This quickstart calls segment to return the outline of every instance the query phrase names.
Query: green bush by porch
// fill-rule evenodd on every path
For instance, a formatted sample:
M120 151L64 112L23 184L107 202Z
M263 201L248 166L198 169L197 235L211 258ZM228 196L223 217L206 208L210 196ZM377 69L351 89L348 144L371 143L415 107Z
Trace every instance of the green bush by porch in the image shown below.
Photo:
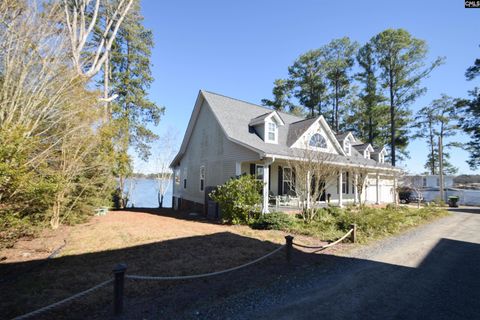
M219 204L222 214L222 220L229 223L238 224L246 224L251 222L259 213L258 206L260 205L262 198L260 193L263 185L261 181L257 180L252 175L244 175L237 178L233 178L229 180L224 184L218 187L217 190L211 192L210 197Z

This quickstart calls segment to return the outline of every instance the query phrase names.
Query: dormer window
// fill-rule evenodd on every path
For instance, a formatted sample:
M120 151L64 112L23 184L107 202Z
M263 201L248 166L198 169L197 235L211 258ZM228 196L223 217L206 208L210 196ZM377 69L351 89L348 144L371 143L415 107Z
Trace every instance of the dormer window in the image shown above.
M379 155L379 163L384 163L385 161L385 156L383 152L382 151Z
M346 155L350 156L351 154L351 143L349 139L345 139L344 144L344 151L346 154Z
M311 147L318 148L326 149L327 147L327 143L325 137L319 133L315 133L311 138L309 144Z
M277 143L278 129L278 127L275 122L268 122L266 123L267 131L267 140L268 142Z
M364 152L364 156L366 159L370 159L370 150L366 149Z

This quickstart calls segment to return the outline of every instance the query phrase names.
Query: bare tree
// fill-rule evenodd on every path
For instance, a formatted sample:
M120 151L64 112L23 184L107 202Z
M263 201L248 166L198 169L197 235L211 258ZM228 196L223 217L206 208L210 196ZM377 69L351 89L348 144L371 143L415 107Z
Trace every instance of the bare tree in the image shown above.
M353 183L357 191L357 198L355 201L359 200L358 201L361 206L362 204L362 196L364 193L368 176L369 170L364 166L356 166L351 169L350 169L353 174Z
M49 220L51 227L56 228L72 211L91 190L98 191L99 180L103 174L110 174L109 164L101 158L101 141L95 126L100 116L94 107L98 102L98 93L87 89L86 79L79 76L72 68L69 58L69 45L67 31L57 27L63 18L61 2L53 2L45 6L29 1L5 0L0 3L0 132L7 141L14 141L16 132L20 131L23 143L18 146L16 152L29 151L21 163L21 170L15 171L16 175L32 173L44 180L41 184L53 186L42 200L48 207L46 218ZM28 190L31 180L21 180L21 184L15 186L14 190L0 187L0 197L3 202L9 201L13 203L17 212L27 211L34 196L15 202L19 190Z
M158 199L159 207L162 208L163 206L164 197L172 183L173 172L171 168L170 169L170 164L174 157L177 151L176 145L177 138L177 134L175 130L169 129L159 140L159 147L155 157L156 184Z
M325 192L328 185L334 181L338 174L338 167L335 166L333 161L335 155L329 152L323 150L323 148L311 146L309 140L305 139L301 144L301 148L292 149L294 155L293 159L288 160L288 164L292 169L295 175L295 179L291 183L291 187L296 193L303 205L303 210L302 214L305 221L310 221L315 217L317 210L317 202L321 195Z
M130 9L134 0L123 0L105 1L101 6L101 0L64 0L65 22L68 30L71 46L71 57L78 74L91 78L98 73L108 58L109 52L119 29ZM96 27L101 35L98 39L92 36ZM100 22L102 15L104 19L103 23ZM104 15L100 14L103 8Z
M425 177L418 175L409 175L402 178L402 186L414 192L417 202L417 208L420 208L421 202L423 199L423 192L424 188L423 183L423 178Z

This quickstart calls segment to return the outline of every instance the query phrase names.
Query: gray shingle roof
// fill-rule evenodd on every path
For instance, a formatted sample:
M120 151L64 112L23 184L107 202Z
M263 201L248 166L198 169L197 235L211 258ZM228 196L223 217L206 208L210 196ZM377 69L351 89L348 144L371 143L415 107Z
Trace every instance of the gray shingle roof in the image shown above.
M358 144L353 146L353 148L360 152L362 152L366 150L370 145L369 143L364 143L362 144Z
M342 141L346 139L345 138L350 134L350 132L347 132L338 134L335 135L337 139L340 142L344 142Z
M304 131L310 127L318 118L305 119L297 116L282 112L277 112L286 125L278 127L278 144L266 143L256 134L249 130L249 123L256 118L268 116L273 110L251 103L202 90L201 92L208 103L225 132L230 139L249 147L262 153L280 156L295 156L295 150L290 147L300 136ZM332 156L337 162L349 164L355 164L391 168L391 166L386 164L380 164L371 159L366 159L357 152L352 152L352 156L334 155Z
M290 146L295 142L296 142L301 135L319 118L308 118L310 119L305 119L292 123L290 123L288 131L287 141L287 145Z

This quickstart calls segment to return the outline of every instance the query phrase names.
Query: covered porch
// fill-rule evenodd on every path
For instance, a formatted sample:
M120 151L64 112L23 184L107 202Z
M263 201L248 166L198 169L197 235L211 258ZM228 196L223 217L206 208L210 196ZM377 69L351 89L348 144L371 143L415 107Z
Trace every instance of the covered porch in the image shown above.
M335 175L328 181L319 181L312 177L310 181L313 188L315 183L324 184L324 191L317 195L317 200L307 199L297 194L296 189L298 185L295 169L291 167L293 162L281 159L269 158L262 161L243 162L237 163L236 174L250 174L263 182L263 191L262 212L266 213L274 211L293 212L298 212L309 203L319 208L331 205L341 207L348 205L364 203L371 204L395 203L397 180L395 173L381 168L369 168L363 183L363 193L358 187L359 172L351 165L335 164Z

